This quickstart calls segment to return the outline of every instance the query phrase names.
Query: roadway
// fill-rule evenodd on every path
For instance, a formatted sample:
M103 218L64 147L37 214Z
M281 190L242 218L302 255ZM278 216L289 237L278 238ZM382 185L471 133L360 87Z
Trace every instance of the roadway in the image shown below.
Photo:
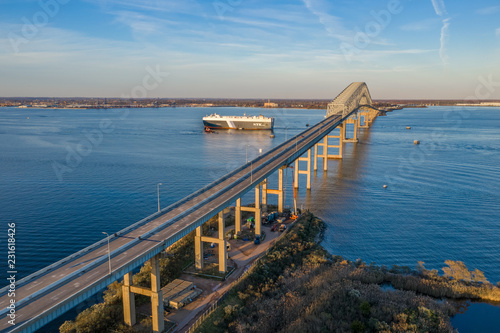
M108 252L107 243L101 241L87 251L75 255L43 272L37 273L30 279L21 283L16 289L16 326L9 325L5 310L10 300L4 287L0 293L0 306L2 317L0 321L0 332L32 331L41 325L36 323L43 318L59 315L73 306L76 299L102 290L103 283L110 283L125 272L141 266L151 255L146 258L145 254L156 254L178 240L247 192L283 165L290 163L309 149L343 121L342 115L333 115L320 122L256 159L203 189L200 193L191 196L163 210L158 214L153 214L155 218L136 224L131 228L112 237L110 242L112 274L109 273L107 256Z

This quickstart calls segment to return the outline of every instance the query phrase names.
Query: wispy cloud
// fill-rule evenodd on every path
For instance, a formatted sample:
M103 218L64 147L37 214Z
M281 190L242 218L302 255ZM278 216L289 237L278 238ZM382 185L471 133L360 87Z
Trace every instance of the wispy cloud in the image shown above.
M440 57L444 65L447 65L449 62L449 56L447 53L447 46L449 38L449 36L450 18L448 18L443 20L443 26L441 30L441 35L440 42L441 44L439 52Z
M191 14L200 14L202 7L196 0L185 0L181 1L175 0L136 0L132 1L126 0L85 0L85 1L99 6L106 11L116 7L137 9L146 11Z
M482 8L477 10L476 13L482 15L489 15L494 14L500 12L500 6L490 6L492 7L488 7Z
M227 21L240 24L252 26L259 28L290 28L291 26L286 24L269 21L251 19L247 19L235 17L225 17L224 21Z
M427 31L431 30L436 27L436 25L440 23L442 21L438 18L429 18L431 19L427 19L419 21L406 24L400 27L400 30L405 31Z
M343 26L341 18L328 14L328 4L323 0L302 0L308 10L313 14L318 17L319 21L325 28L329 35L342 41L346 41L353 33L349 31Z
M166 25L171 25L176 24L176 22L158 18L143 14L131 11L118 11L110 13L116 16L115 21L116 22L123 24L129 27L134 35L140 35L157 33L165 30Z
M442 16L447 14L446 7L444 1L445 0L431 0L434 7L434 9L437 15Z

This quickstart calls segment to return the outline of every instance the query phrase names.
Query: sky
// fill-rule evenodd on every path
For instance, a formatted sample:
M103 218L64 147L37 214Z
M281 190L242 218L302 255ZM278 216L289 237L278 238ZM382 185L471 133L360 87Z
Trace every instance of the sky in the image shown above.
M366 81L373 99L500 99L500 3L496 0L459 1L443 0L360 0L354 1L298 0L62 0L0 0L0 97L70 97L255 98L312 98L333 99L351 82Z

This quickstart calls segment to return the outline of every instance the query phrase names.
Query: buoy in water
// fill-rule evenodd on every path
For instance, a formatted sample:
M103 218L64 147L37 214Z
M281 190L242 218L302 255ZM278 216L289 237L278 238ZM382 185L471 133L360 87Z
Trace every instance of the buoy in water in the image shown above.
M270 138L275 138L275 136L276 135L272 134L271 133Z
M385 190L388 186L387 185L383 185L383 187Z
M414 140L414 144L416 145L420 144L420 141L418 140Z
M407 126L406 129L409 130L412 128L409 126Z

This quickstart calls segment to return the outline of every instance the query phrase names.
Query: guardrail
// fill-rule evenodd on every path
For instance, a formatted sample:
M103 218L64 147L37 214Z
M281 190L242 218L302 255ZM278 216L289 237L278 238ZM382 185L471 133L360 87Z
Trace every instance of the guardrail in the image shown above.
M229 173L208 185L175 203L116 233L111 238L115 238L133 230L157 218L166 212L179 206L199 196L205 192L221 183L256 162L268 157L268 155L274 154L269 160L261 164L255 169L211 195L198 202L189 209L145 233L111 252L110 256L113 257L140 242L144 238L148 237L171 225L192 213L208 201L213 200L219 196L250 178L253 172L257 172L268 166L288 152L293 146L293 140L297 146L300 137L300 151L306 146L313 145L320 140L323 136L318 136L317 140L306 141L318 133L331 131L339 123L345 120L345 116L337 120L333 120L329 117L303 132L280 144L264 154ZM108 260L108 255L106 254L77 270L69 274L62 279L52 283L23 299L19 300L18 306L23 304L48 292L89 270L94 268L104 263ZM105 244L108 240L104 239L74 254L59 261L18 281L18 286L44 274L96 248ZM142 255L136 256L135 260L157 250L157 249L165 244L165 240L158 245L152 248ZM175 232L169 239L178 237L187 229L193 226L192 224ZM299 152L299 148L296 148L296 153L291 155L286 161L287 161ZM5 291L7 287L0 290L0 293ZM1 315L5 311L0 311ZM252 186L256 181L251 183ZM286 145L288 148L284 149Z
M214 187L248 167L252 162L257 162L272 153L272 150L259 156L252 161L245 164L239 167L211 183L185 197L184 198L169 206L164 208L160 211L156 212L145 218L111 235L110 240L134 230L147 223L159 217L168 211L176 208ZM107 244L107 238L104 239L92 244L81 250L52 264L21 279L15 282L17 288L29 281L46 273L55 268L73 260L78 257L81 256L94 249ZM9 287L7 286L0 289L0 296L1 296L8 291ZM275 149L280 148L288 142L283 142L283 143L275 147Z

